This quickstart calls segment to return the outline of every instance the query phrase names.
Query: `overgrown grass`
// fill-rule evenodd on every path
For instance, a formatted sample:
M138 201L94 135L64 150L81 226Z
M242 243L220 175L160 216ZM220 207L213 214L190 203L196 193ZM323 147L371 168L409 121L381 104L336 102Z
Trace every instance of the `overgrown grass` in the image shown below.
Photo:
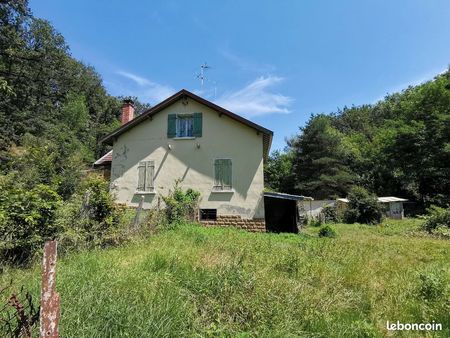
M450 336L450 269L450 242L433 238L416 231L418 221L389 221L378 227L362 225L332 225L337 233L337 238L318 238L318 228L308 228L301 235L285 234L255 234L233 229L205 228L189 225L160 233L150 238L123 247L67 255L59 261L57 288L62 298L61 337L209 337L382 337L388 335L385 322L422 323L434 322L443 323L444 331L428 333L430 336L445 337ZM1 286L13 277L15 286L24 285L37 296L40 282L39 266L26 270L7 270L0 278ZM397 337L422 337L424 332L396 332Z

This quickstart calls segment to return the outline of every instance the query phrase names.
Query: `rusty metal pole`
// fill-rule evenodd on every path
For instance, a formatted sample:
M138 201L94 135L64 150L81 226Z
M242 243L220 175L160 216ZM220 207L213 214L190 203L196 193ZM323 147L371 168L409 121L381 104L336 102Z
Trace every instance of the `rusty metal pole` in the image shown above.
M56 270L57 248L57 241L46 241L44 248L44 252L42 268L41 302L40 313L40 338L58 338L59 336L58 328L60 313L60 299L59 295L56 291Z

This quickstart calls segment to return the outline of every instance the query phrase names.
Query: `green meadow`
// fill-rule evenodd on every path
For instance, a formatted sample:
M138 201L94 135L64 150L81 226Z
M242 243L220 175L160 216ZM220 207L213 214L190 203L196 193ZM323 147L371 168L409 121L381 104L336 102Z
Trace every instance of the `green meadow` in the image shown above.
M74 253L60 257L57 267L57 289L61 296L62 310L60 324L61 337L386 337L450 337L450 241L431 237L417 230L420 221L416 220L386 221L380 226L332 224L337 233L337 238L318 238L319 228L307 228L300 234L257 234L229 228L207 228L187 224L117 248ZM0 285L5 285L12 277L15 289L23 285L39 299L40 267L37 263L32 269L5 269L0 278ZM386 321L408 323L441 323L444 330L432 332L416 331L389 332L386 328Z

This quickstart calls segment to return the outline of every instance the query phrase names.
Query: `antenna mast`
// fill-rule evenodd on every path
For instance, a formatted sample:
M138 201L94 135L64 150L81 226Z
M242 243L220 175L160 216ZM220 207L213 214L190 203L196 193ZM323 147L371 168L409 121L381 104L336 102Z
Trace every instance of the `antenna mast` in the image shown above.
M206 80L205 71L211 67L207 65L206 61L205 63L200 66L200 72L197 76L201 83L201 87L203 88L204 82Z

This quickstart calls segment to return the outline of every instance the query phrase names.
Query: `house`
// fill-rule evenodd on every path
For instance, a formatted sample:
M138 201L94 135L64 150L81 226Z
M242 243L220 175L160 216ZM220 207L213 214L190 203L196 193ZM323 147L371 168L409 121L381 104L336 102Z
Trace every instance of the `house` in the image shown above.
M125 101L122 110L122 126L105 137L100 142L111 145L113 150L95 162L94 166L103 168L105 172L110 171L110 188L118 203L136 207L143 198L143 207L147 209L159 206L162 202L160 197L168 194L177 179L181 180L181 187L195 189L201 193L198 219L206 225L230 225L254 231L266 231L264 193L263 165L268 155L272 140L273 132L196 95L186 90L182 90L134 118L134 109L132 100Z
M404 212L403 203L408 201L407 199L391 196L386 197L378 197L377 199L379 204L381 204L383 208L383 211L386 217L394 219L404 219ZM340 198L336 200L336 204L337 208L343 212L348 204L349 200L345 198Z

